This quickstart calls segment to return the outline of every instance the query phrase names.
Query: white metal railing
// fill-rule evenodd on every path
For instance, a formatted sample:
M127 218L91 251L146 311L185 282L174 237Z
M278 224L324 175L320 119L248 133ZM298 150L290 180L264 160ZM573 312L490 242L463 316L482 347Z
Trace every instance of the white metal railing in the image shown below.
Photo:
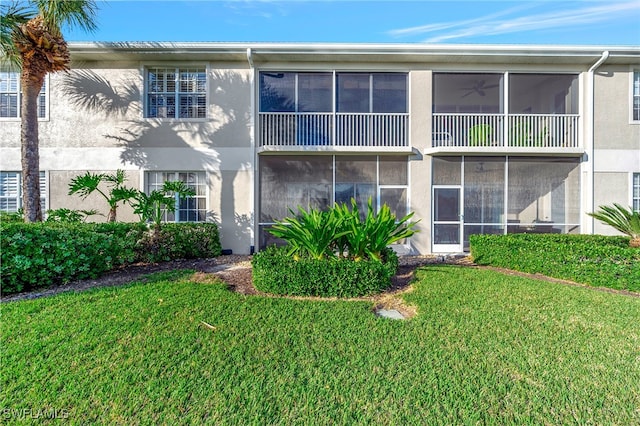
M579 115L538 114L540 115L513 114L508 116L508 145L514 147L533 147L556 148L575 148L579 147L578 126Z
M409 147L408 136L408 114L362 113L259 113L259 139L260 146L329 146L354 147Z
M433 126L432 147L514 147L537 148L579 148L578 125L579 115L537 114L455 114L433 113Z
M433 113L433 147L457 147L480 146L503 146L504 142L503 133L504 114L453 114Z

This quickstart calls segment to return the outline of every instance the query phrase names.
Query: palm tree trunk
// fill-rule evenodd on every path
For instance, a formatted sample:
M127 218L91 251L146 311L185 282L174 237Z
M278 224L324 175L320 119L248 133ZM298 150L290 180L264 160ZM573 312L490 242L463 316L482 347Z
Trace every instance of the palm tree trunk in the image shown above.
M25 72L23 67L22 81L21 130L21 147L23 202L24 217L26 222L42 222L42 209L40 201L39 160L38 117L38 107L37 102L44 79L45 74Z

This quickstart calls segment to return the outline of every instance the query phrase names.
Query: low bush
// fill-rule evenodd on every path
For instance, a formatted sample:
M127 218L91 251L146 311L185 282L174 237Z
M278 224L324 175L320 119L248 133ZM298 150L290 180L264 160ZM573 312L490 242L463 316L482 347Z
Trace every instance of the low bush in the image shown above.
M150 232L147 225L140 223L22 223L3 222L0 226L1 259L0 270L0 289L2 294L9 294L57 284L63 284L80 279L95 278L112 269L135 262L157 262L185 258L208 258L220 255L221 249L217 225L213 223L190 223L166 224L158 231Z
M144 247L141 247L140 242L148 231L147 224L141 223L105 222L107 223L89 223L85 226L100 234L112 235L115 238L112 245L114 262L114 266L122 266L128 264L144 261Z
M55 284L65 283L77 279L95 278L112 268L118 263L114 257L116 241L113 235L97 233L86 227L68 224L64 226L47 224L6 223L1 226L1 258L0 273L2 294L6 294L24 291L39 287L45 287Z
M218 228L215 223L169 223L164 225L159 229L154 229L146 233L139 241L137 247L137 255L139 260L147 262L157 262L175 259L208 258L219 256L221 252L221 246Z
M391 277L395 275L398 267L398 257L394 251L388 248L383 251L383 262L376 260L364 260L356 261L352 259L335 257L324 259L317 259L308 256L295 259L287 253L287 247L278 247L272 246L254 255L252 262L254 284L257 289L268 293L307 296L338 297L355 297L378 293L390 287L391 283Z
M507 268L528 273L538 273L557 278L570 280L590 285L640 292L640 249L629 247L629 237L592 235L524 234L512 234L508 235L470 235L471 255L477 264Z

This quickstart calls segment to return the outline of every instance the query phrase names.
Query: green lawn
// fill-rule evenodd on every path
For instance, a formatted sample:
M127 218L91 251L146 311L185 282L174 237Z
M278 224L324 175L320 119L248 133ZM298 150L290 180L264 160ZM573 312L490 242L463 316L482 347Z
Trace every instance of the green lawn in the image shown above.
M20 418L40 425L36 415L58 409L73 424L201 424L638 424L640 420L640 298L510 276L493 271L451 266L424 267L407 301L418 307L418 316L405 322L374 317L368 302L295 300L238 295L215 283L190 282L184 272L153 276L148 282L1 305L0 416L5 420Z

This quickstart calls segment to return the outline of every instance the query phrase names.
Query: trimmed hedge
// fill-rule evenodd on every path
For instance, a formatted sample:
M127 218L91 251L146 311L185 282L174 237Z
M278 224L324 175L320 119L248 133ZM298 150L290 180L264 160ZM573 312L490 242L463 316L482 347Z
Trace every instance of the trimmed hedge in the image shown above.
M629 247L629 237L590 235L544 234L509 234L507 235L470 235L471 254L475 262L479 264L506 268L529 273L538 273L557 278L569 280L590 285L640 292L640 249Z
M38 287L44 287L57 283L64 283L77 279L95 278L112 268L119 262L113 256L117 252L115 236L108 234L98 233L82 226L39 224L12 223L1 225L1 258L0 273L2 294L6 294L25 291Z
M159 232L146 233L138 242L137 251L137 256L140 261L151 262L167 261L177 259L209 258L219 256L221 252L221 246L218 229L216 223L168 223L163 225Z
M384 263L374 260L366 260L356 261L344 258L315 259L304 257L297 260L287 254L287 248L272 246L254 255L252 262L253 268L253 281L256 288L261 291L274 294L280 294L306 296L339 297L357 297L381 292L391 286L391 279L397 271L398 265L398 258L395 252L389 248L384 251Z
M8 294L61 284L80 279L95 278L112 269L136 262L157 262L185 258L208 258L220 255L221 251L218 229L216 223L193 223L165 224L160 232L152 237L146 225L139 223L9 223L0 223L1 262L0 267L0 289L2 294Z

